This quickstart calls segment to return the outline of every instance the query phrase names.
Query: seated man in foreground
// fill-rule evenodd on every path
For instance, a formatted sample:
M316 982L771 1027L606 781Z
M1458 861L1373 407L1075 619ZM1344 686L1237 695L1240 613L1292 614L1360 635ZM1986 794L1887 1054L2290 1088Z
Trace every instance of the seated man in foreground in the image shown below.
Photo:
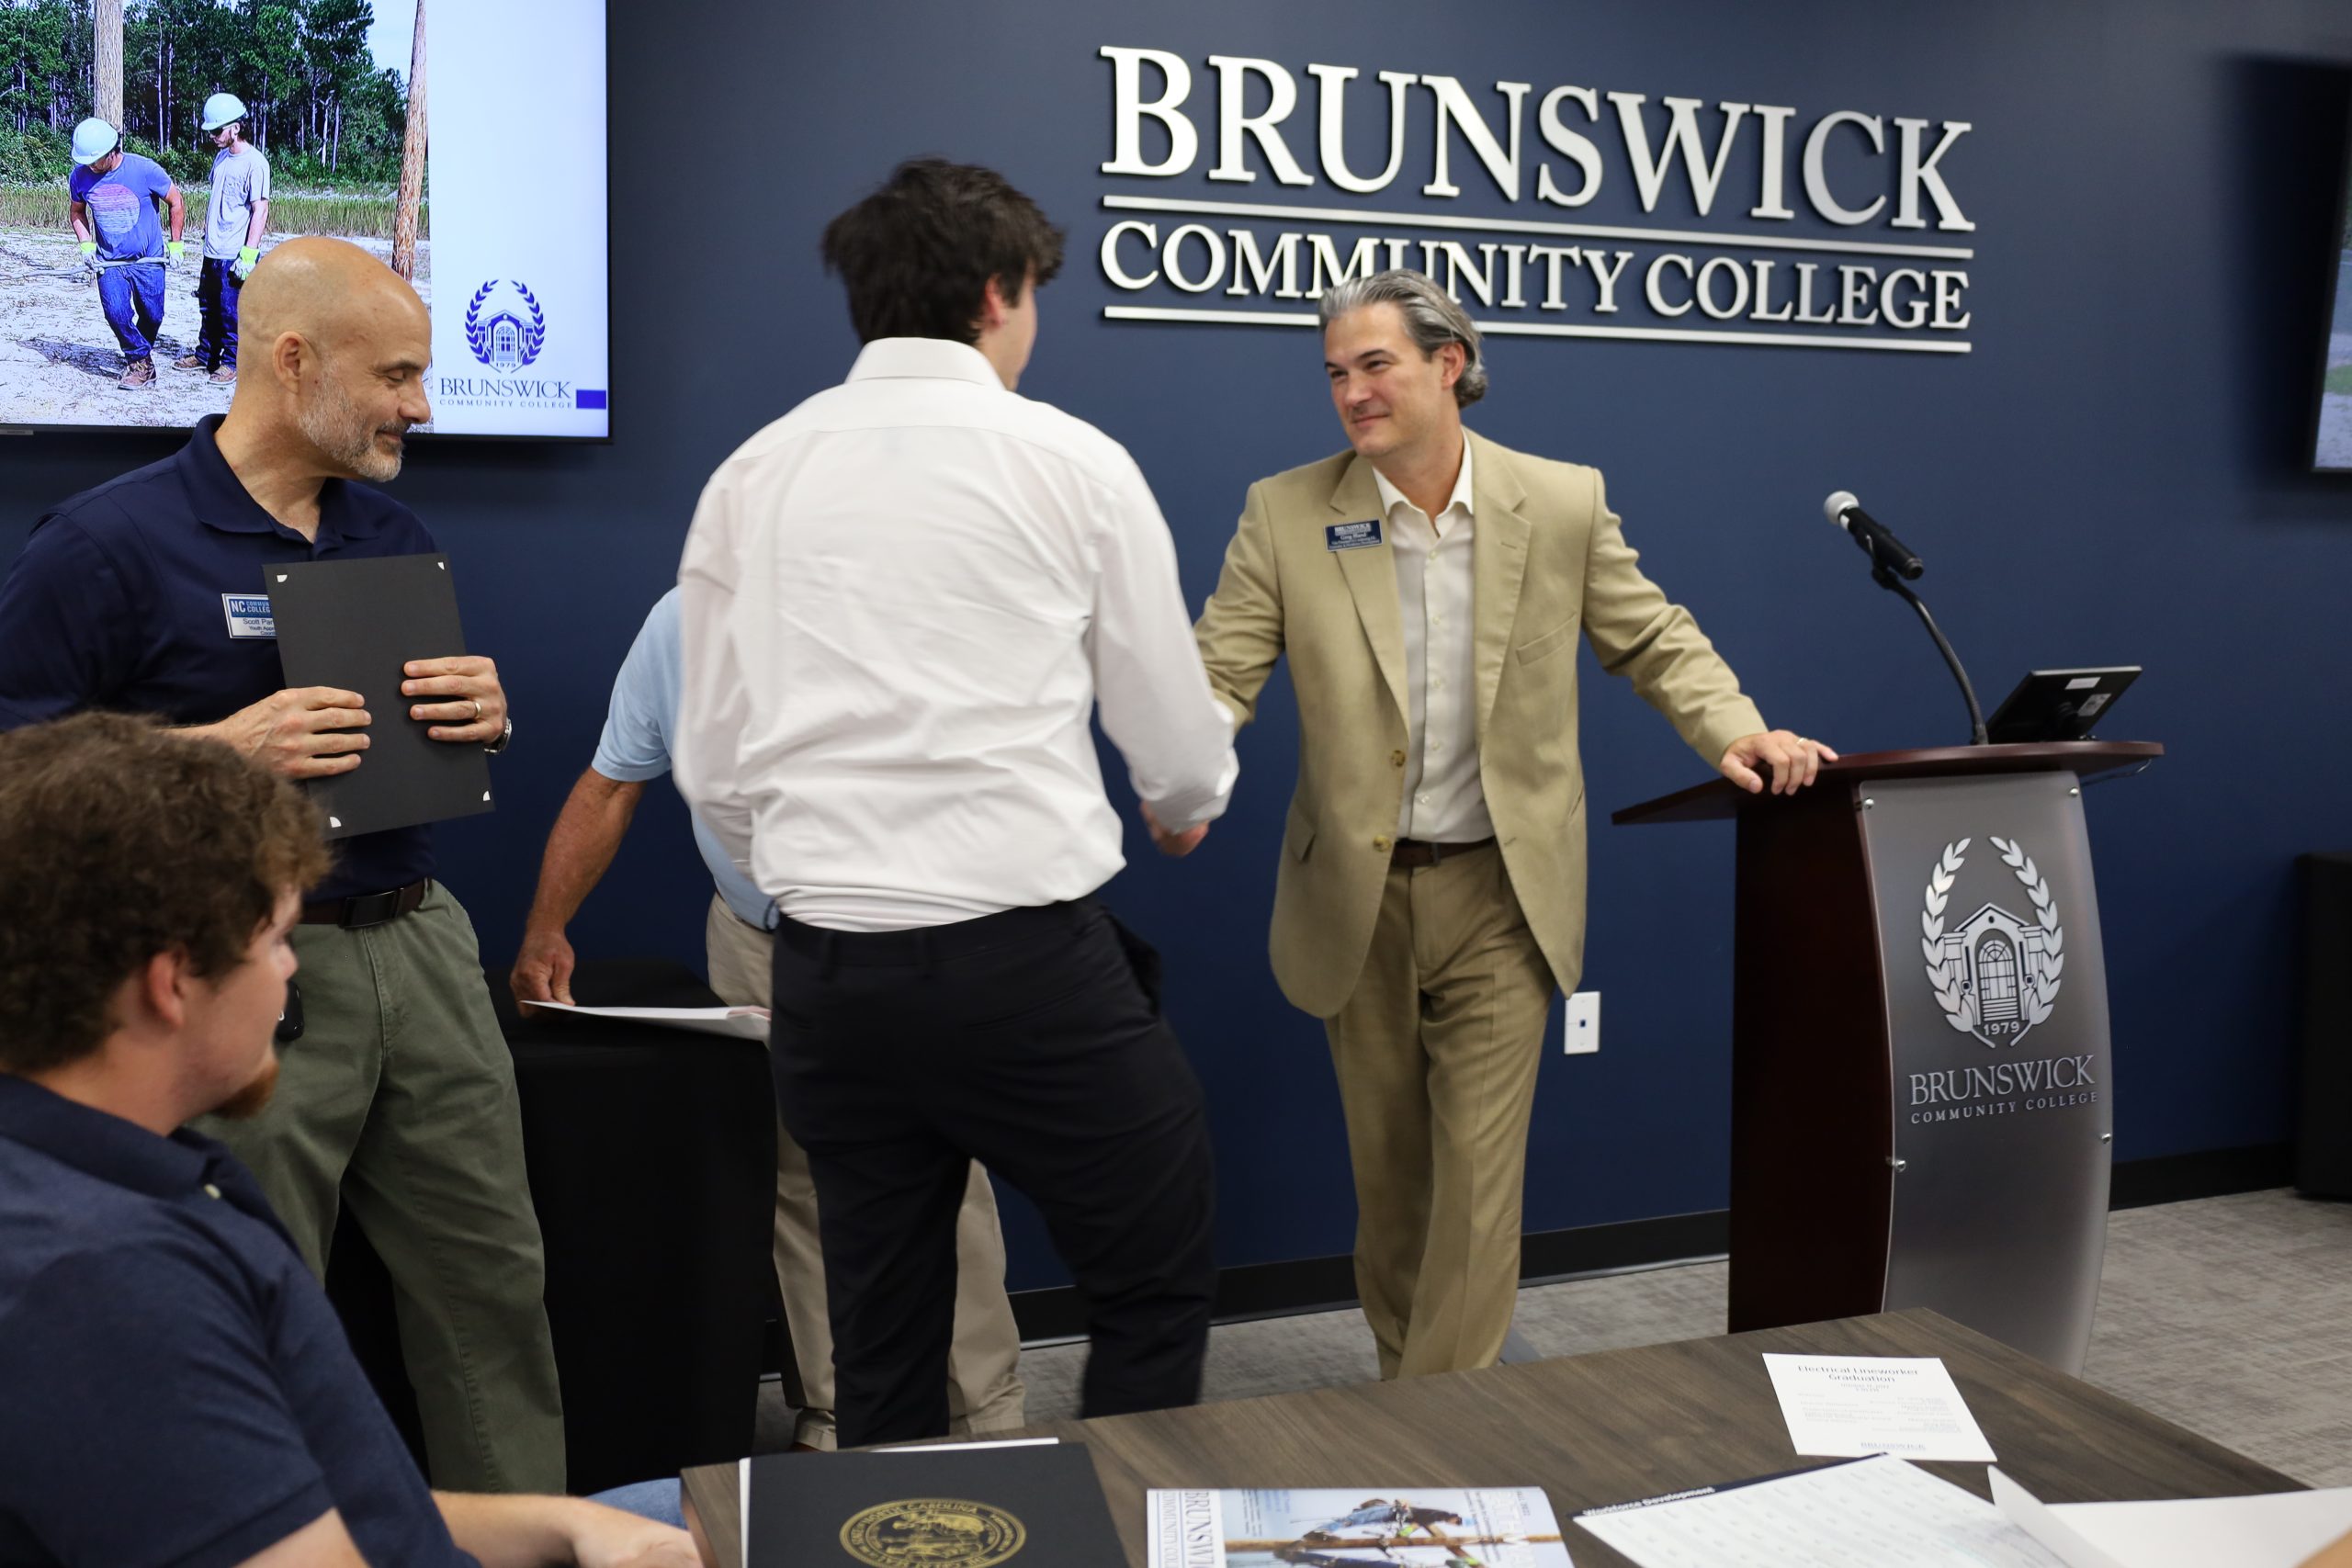
M93 713L0 736L0 1562L277 1568L545 1563L693 1568L698 1558L684 1532L576 1498L431 1494L355 1359L330 1305L243 1165L184 1123L198 1114L251 1115L266 1103L278 1069L274 1035L296 963L287 934L326 861L317 812L292 785L250 766L227 747L178 736L128 716Z

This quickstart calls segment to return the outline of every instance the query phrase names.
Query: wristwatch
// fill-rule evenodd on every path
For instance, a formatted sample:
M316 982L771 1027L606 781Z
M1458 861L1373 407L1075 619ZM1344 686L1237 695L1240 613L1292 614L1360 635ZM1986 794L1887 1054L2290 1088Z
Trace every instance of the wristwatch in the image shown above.
M487 754L495 755L503 751L511 743L514 734L514 727L511 715L505 717L502 733L495 740L484 743L483 750Z

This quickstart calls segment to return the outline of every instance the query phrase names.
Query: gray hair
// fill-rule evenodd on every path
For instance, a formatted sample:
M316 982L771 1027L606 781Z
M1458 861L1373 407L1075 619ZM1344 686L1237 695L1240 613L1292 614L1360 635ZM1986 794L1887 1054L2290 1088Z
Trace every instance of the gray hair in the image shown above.
M1488 373L1481 353L1481 335L1460 305L1423 273L1400 268L1340 282L1324 294L1319 303L1319 322L1325 329L1340 317L1360 308L1384 303L1397 305L1411 341L1428 357L1449 343L1462 345L1464 364L1453 389L1458 406L1465 407L1479 400L1488 389Z

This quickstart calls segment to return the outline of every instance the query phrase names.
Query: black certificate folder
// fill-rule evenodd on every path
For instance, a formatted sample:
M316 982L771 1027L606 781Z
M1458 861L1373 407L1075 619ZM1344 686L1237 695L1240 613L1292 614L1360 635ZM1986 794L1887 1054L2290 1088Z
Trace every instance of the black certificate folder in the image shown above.
M361 694L371 717L369 743L358 768L307 785L327 817L330 840L491 811L493 807L487 756L479 745L433 740L426 722L408 717L409 707L422 700L403 695L404 666L410 660L457 656L467 651L447 556L433 554L269 566L264 576L287 687L333 686Z
M1087 1450L1078 1444L1031 1447L765 1456L749 1461L746 1568L1115 1568L1126 1562Z

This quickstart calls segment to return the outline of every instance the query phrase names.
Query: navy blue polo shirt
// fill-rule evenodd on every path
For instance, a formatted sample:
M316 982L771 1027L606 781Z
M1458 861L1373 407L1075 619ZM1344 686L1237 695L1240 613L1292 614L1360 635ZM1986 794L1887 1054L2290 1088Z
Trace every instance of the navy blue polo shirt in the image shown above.
M286 685L266 605L266 569L281 563L432 553L434 538L410 509L365 484L329 479L321 492L321 521L315 543L276 522L246 491L214 444L218 415L201 421L180 453L65 501L42 516L0 586L0 731L90 708L157 714L180 726L213 723L278 691ZM330 898L397 887L432 874L431 830L422 826L352 837L338 843L336 865L312 896ZM376 724L410 723L404 711L374 715Z
M105 1568L205 1568L239 1563L336 1508L364 1557L373 1564L479 1565L454 1543L418 1470L352 1353L338 1320L245 1168L219 1144L185 1129L166 1138L16 1077L0 1074L0 1563Z

